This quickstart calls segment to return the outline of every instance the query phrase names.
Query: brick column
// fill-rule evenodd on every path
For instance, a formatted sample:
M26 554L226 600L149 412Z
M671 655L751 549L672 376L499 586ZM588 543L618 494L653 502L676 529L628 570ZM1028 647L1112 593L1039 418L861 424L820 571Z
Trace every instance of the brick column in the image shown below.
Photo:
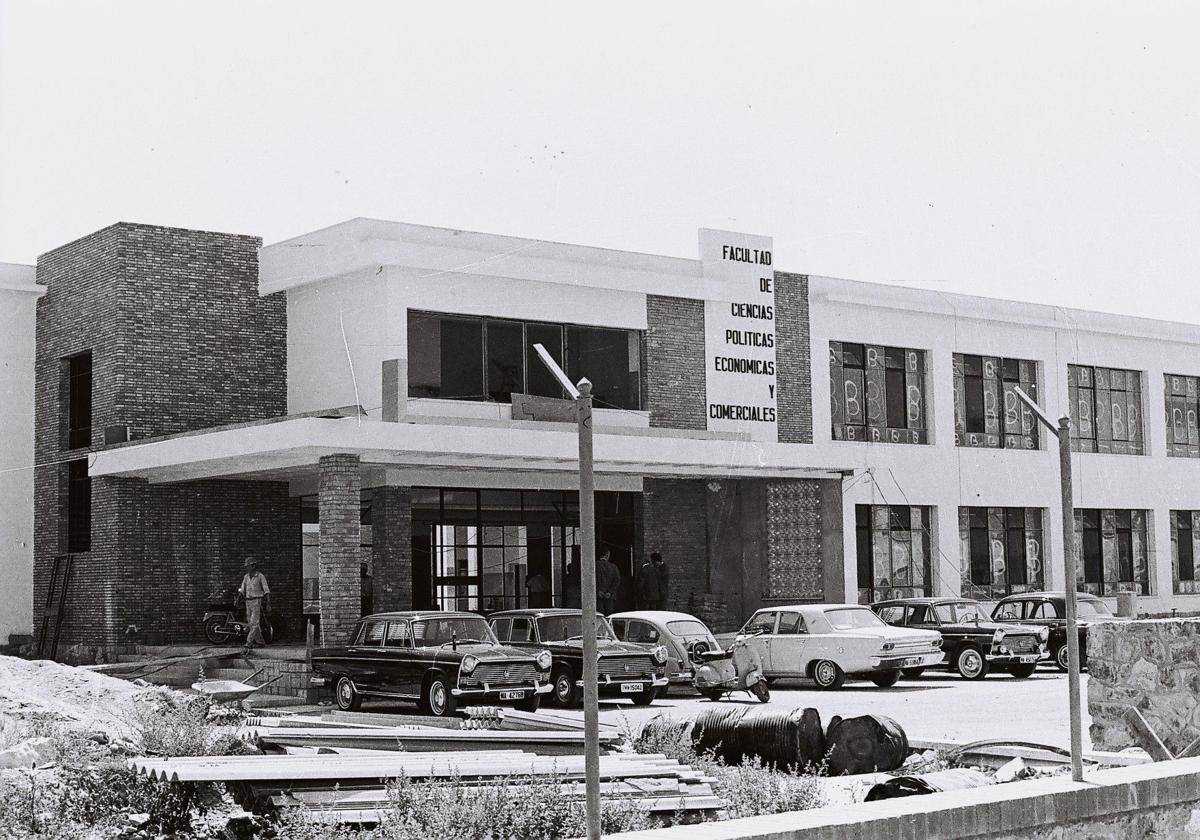
M319 578L322 645L338 645L346 642L361 611L360 550L360 496L361 484L359 456L338 454L321 457L319 461Z
M373 542L372 549L374 606L375 612L412 609L412 522L410 489L405 487L384 486L375 489L372 506L372 524Z

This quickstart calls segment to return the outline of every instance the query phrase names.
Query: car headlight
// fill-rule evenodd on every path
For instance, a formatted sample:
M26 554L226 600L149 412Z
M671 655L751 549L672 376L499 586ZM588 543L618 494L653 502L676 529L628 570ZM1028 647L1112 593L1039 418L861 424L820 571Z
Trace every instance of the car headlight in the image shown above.
M895 644L891 642L884 642L882 645L882 651L887 652L893 650L895 646Z
M665 647L661 645L657 645L652 651L652 656L656 664L664 664L668 657L667 651Z
M1002 629L999 629L994 632L994 636L993 643L998 645L1005 637L1006 631Z
M537 654L536 663L539 670L549 670L553 662L552 655L549 650L542 650Z
M476 656L469 654L462 659L460 666L461 673L466 674L470 674L477 668L479 661Z
M939 635L936 639L932 640L931 643L932 647L936 648L940 648L943 643L943 638Z
M1048 627L1041 627L1038 632L1038 634L1042 642L1047 642L1050 632Z

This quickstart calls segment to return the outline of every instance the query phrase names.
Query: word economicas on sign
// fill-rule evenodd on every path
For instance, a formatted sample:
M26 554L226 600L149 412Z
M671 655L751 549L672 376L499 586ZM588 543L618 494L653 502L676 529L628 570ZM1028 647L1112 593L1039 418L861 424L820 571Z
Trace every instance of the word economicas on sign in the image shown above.
M701 256L705 278L718 286L722 298L706 300L705 314L707 425L712 431L733 431L746 434L754 440L777 441L774 275L772 269L771 238L736 233L701 230L700 235Z

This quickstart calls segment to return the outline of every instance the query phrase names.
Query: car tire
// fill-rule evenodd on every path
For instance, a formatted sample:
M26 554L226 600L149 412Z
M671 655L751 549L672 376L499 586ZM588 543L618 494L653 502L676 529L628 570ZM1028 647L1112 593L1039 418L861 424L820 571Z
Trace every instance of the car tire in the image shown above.
M362 698L349 677L343 676L337 680L335 687L335 701L340 711L357 711L361 708Z
M1067 645L1063 644L1054 649L1053 656L1053 661L1057 668L1064 673L1069 671L1069 649Z
M425 714L437 717L449 717L455 715L457 708L457 699L451 692L451 687L446 677L440 674L436 674L426 679L422 689L420 701L421 709Z
M541 695L533 692L531 696L515 702L513 707L518 711L529 713L533 713L537 711L540 706L541 700Z
M206 639L210 644L217 645L227 642L234 637L234 634L224 629L225 623L225 619L219 616L213 616L204 622L204 635Z
M640 706L647 706L653 703L659 696L659 689L652 685L642 691L629 695L635 705Z
M823 690L835 690L841 688L845 680L845 673L836 663L830 660L819 660L813 664L811 674L813 680L817 687Z
M919 678L924 672L926 668L920 667L916 667L914 668L908 668L902 669L900 673L906 678Z
M1036 663L1019 663L1009 666L1008 671L1015 678L1023 679L1032 676L1036 669Z
M985 678L989 671L989 664L980 649L972 645L967 645L960 649L954 657L954 670L963 678L969 680L977 680Z
M553 695L556 704L564 708L575 708L579 706L581 701L581 691L577 685L573 671L568 667L561 667L552 675Z
M894 686L898 682L901 675L900 670L892 670L870 674L870 679L877 687L888 688Z

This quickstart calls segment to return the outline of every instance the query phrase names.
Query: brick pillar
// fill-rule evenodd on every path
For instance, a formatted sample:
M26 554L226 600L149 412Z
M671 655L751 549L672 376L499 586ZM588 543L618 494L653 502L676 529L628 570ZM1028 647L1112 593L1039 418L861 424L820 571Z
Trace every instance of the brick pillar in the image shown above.
M411 495L408 487L383 486L375 489L372 508L372 527L373 541L372 550L374 611L407 610L412 608L412 528Z
M319 461L319 584L322 643L326 645L338 645L346 642L361 611L360 551L360 498L361 484L359 456L338 454L321 457Z

